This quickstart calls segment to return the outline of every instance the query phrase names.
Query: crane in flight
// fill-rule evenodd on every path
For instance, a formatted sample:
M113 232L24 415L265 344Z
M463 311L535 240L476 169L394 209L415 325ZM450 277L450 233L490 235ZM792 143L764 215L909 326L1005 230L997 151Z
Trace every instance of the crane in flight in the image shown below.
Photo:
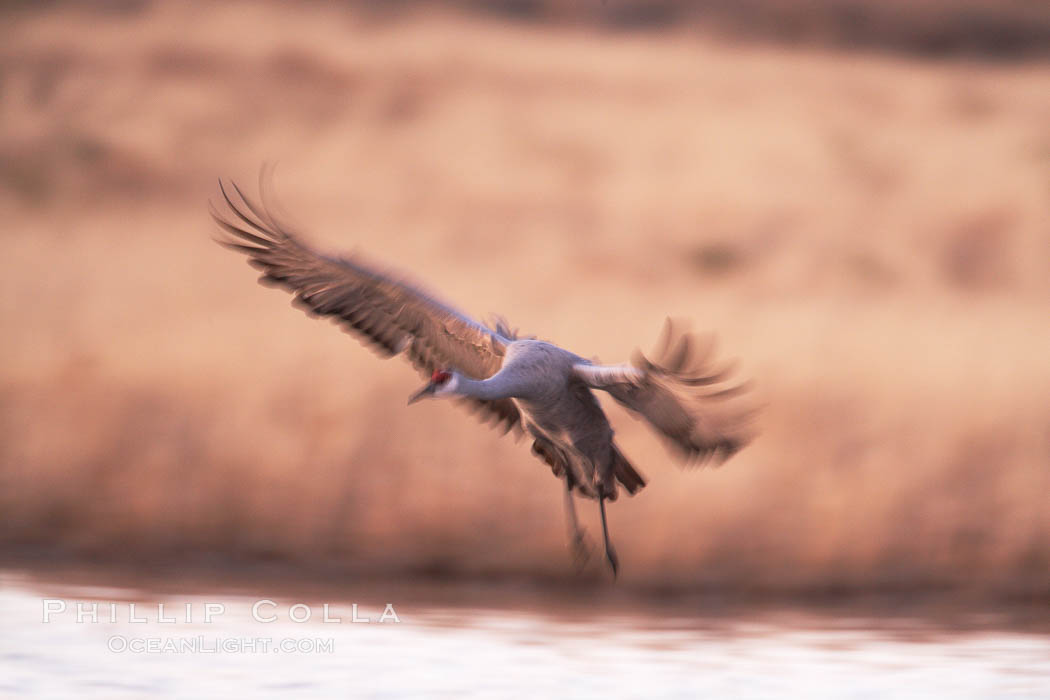
M430 398L457 398L475 408L480 415L504 430L527 434L533 440L532 451L562 482L570 544L578 565L589 557L590 547L576 516L574 494L598 501L606 557L615 578L620 564L609 536L605 502L616 500L619 486L634 496L647 482L615 445L612 428L593 391L598 388L651 424L686 464L721 463L752 439L753 404L747 400L746 385L731 382L732 367L713 363L713 337L689 334L668 318L655 351L648 358L637 350L628 364L602 365L545 341L519 336L500 318L487 325L468 317L405 280L351 256L333 256L316 251L276 218L267 202L266 178L260 177L261 204L251 200L233 183L218 182L226 210L221 212L209 201L212 217L226 235L215 239L223 246L246 255L250 264L261 271L260 283L285 289L294 295L293 304L315 317L330 317L384 358L404 354L428 381L407 403Z

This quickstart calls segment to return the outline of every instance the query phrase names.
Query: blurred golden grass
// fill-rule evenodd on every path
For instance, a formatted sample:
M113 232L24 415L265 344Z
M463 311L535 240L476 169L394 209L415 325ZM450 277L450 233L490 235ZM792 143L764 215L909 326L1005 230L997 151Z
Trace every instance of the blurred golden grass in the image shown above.
M665 314L690 317L720 334L724 354L739 357L768 405L759 440L720 470L680 474L655 438L614 406L609 407L624 450L652 482L637 498L620 500L610 513L628 583L772 590L949 586L1045 594L1050 584L1050 421L1050 325L1050 69L1045 65L930 64L903 59L723 44L677 34L600 35L576 29L522 28L442 14L380 23L332 6L186 4L106 18L71 7L12 16L0 86L0 199L6 264L0 283L0 540L7 552L43 549L111 560L207 555L329 565L370 572L569 576L558 484L526 448L486 430L452 405L403 406L419 379L403 362L380 363L348 337L293 310L280 293L258 287L243 262L211 243L205 204L220 173L251 183L262 159L278 159L277 193L314 242L399 266L469 313L504 312L522 330L612 362L653 341Z

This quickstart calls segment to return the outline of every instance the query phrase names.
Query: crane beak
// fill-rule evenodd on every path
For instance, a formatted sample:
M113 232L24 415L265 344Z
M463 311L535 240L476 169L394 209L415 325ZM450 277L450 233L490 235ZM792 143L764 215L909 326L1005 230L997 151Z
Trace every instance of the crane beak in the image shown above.
M432 397L436 389L436 385L432 382L427 384L418 391L409 397L407 403L409 405L426 398Z

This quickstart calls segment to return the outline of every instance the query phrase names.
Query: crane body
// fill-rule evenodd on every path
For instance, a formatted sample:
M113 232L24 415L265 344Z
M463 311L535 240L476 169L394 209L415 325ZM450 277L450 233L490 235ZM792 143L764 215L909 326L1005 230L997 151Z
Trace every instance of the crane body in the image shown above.
M632 496L647 483L614 443L614 432L593 390L602 390L648 422L687 463L722 462L750 440L754 406L746 398L746 386L729 382L732 368L712 363L713 340L684 333L669 320L651 360L637 351L630 364L602 365L545 341L520 337L501 320L486 326L453 309L407 281L354 258L329 256L315 251L277 219L266 204L265 179L261 177L262 205L254 203L232 182L233 199L220 180L226 214L212 207L212 217L229 236L218 240L223 245L248 256L250 264L263 272L261 283L285 288L295 295L293 303L314 316L331 317L385 358L403 354L430 380L408 400L410 404L425 398L458 398L507 431L522 433L532 438L532 450L562 482L570 542L577 562L584 563L589 555L589 544L576 516L574 496L598 500L606 558L615 576L620 565L609 536L605 503L617 499L619 487Z

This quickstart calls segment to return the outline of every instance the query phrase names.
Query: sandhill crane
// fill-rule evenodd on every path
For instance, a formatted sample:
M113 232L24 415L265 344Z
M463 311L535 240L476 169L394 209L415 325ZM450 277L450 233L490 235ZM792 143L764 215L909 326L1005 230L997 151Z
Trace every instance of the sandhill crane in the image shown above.
M284 288L294 294L293 304L315 317L330 317L385 358L404 353L429 381L408 400L409 405L423 398L458 397L505 430L528 434L533 440L532 450L562 482L570 544L578 564L587 560L590 548L576 517L574 494L598 501L606 557L615 578L619 561L609 537L605 501L615 501L619 484L632 496L647 484L614 442L612 429L592 389L607 391L615 400L646 419L687 463L722 462L747 443L751 437L751 403L737 401L745 387L728 383L729 367L716 367L711 361L714 341L685 333L668 320L652 360L636 351L630 364L602 365L547 342L517 336L501 318L488 325L477 322L402 279L363 262L359 257L331 256L316 251L276 219L267 203L265 179L260 177L261 205L252 201L231 181L232 197L221 179L218 184L227 209L223 215L209 202L214 221L229 235L215 239L222 245L247 255L249 264L262 271L260 283Z

